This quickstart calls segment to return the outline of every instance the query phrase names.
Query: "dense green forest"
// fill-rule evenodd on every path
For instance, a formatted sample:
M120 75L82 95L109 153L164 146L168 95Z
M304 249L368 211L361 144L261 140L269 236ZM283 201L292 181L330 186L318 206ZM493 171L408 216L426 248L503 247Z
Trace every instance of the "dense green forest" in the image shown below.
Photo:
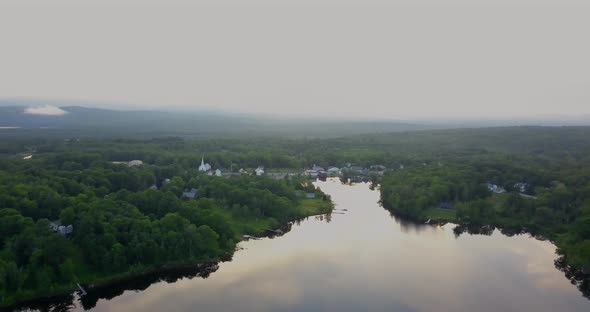
M197 172L196 168L176 159L164 165L147 164L135 167L113 163L107 159L108 153L98 153L83 147L83 151L67 152L37 152L32 159L24 160L20 157L2 157L0 163L0 303L4 305L31 298L55 294L73 289L75 284L105 281L113 277L154 269L161 265L196 263L214 260L233 251L237 242L246 234L256 235L277 227L291 220L332 210L330 199L308 182L299 178L276 180L266 177L248 176L216 177ZM195 189L199 192L194 200L182 200L183 190ZM64 227L71 225L72 231L64 233L51 228L58 222ZM297 197L298 193L316 193L315 200ZM132 153L115 157L131 157Z
M528 232L538 237L551 239L558 246L558 250L568 264L585 272L590 272L590 160L586 151L590 145L587 138L564 137L555 141L535 141L535 136L531 134L521 146L508 137L505 143L492 144L490 140L481 142L477 145L490 144L490 148L480 152L466 151L462 156L459 150L455 157L442 156L424 160L421 164L390 171L380 180L381 200L385 207L396 213L423 222L451 222L459 224L458 231L490 227L497 227L509 234ZM498 187L498 191L491 190L489 186Z
M350 164L366 167L381 165L387 168L384 175L370 177L380 183L382 202L387 209L423 222L428 219L458 222L463 225L480 226L493 225L514 233L528 232L553 240L571 267L581 269L590 265L590 127L509 127L484 129L431 130L322 139L266 137L232 139L226 138L193 139L172 137L144 139L92 137L79 137L69 134L42 136L18 135L18 131L3 136L0 145L0 297L3 304L69 290L77 283L100 282L116 276L153 269L164 264L191 263L213 260L231 251L244 234L255 234L297 218L331 210L330 198L299 177L276 179L246 175L238 176L212 177L196 172L202 157L225 173L265 166L268 172L299 173L313 164L340 167ZM58 234L50 228L52 220L74 227L70 234ZM199 192L194 200L182 200L183 191L195 188ZM136 160L143 160L143 166L132 167L112 163ZM503 187L507 192L497 194L488 190L487 183ZM299 195L312 192L317 195L315 199L304 199ZM516 183L527 184L522 195Z
M384 205L395 212L422 221L430 219L448 221L471 226L493 225L501 228L507 232L518 233L524 231L554 240L571 265L590 268L590 170L588 166L572 167L545 167L529 162L527 167L519 166L517 161L481 162L477 161L458 164L436 164L414 167L387 174L381 184L381 192ZM497 184L506 189L506 193L493 193L486 188L487 183ZM513 186L523 181L531 186L523 194Z

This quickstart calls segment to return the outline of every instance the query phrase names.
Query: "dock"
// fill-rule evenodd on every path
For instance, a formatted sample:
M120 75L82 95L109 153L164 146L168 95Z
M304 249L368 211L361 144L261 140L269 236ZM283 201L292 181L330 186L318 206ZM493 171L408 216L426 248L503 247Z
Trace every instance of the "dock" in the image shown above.
M243 235L243 238L248 239L257 240L261 239L259 238L254 236L248 235Z
M83 287L78 283L76 283L78 288L79 288L80 292L81 292L81 296L83 296L87 295L87 293Z

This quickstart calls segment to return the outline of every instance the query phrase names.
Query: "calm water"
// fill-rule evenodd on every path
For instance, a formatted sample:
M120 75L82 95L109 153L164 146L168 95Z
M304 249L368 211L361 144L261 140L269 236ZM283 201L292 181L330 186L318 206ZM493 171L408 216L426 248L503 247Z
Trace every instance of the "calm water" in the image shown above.
M239 245L245 249L236 252L232 261L221 263L217 270L204 279L199 277L178 279L174 282L158 282L141 291L126 291L110 300L99 299L92 311L370 311L590 311L590 304L554 265L555 247L548 242L539 241L524 235L508 237L496 232L490 236L464 234L456 238L450 224L444 227L407 223L402 223L377 204L379 192L370 190L367 184L347 186L333 180L316 183L326 192L332 195L337 211L330 217L312 217L292 226L292 230L282 237L243 242ZM72 309L84 310L79 304Z

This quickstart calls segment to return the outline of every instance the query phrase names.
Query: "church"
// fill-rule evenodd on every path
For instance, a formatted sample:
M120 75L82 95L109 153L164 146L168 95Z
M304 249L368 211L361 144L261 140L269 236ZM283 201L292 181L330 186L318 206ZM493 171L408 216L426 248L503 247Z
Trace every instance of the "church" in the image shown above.
M204 158L202 158L201 163L198 169L199 171L204 172L209 172L207 171L211 170L211 165L207 163L204 162Z

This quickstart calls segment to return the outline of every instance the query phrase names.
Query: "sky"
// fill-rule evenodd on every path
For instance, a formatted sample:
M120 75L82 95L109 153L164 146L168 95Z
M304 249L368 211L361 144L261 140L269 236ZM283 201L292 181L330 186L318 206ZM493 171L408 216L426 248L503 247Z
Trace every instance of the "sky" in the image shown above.
M590 116L590 1L473 0L469 1L434 0L362 1L349 0L201 1L83 1L1 0L0 5L0 99L35 99L109 103L114 108L185 110L215 110L256 114L299 117L421 119L495 119Z

